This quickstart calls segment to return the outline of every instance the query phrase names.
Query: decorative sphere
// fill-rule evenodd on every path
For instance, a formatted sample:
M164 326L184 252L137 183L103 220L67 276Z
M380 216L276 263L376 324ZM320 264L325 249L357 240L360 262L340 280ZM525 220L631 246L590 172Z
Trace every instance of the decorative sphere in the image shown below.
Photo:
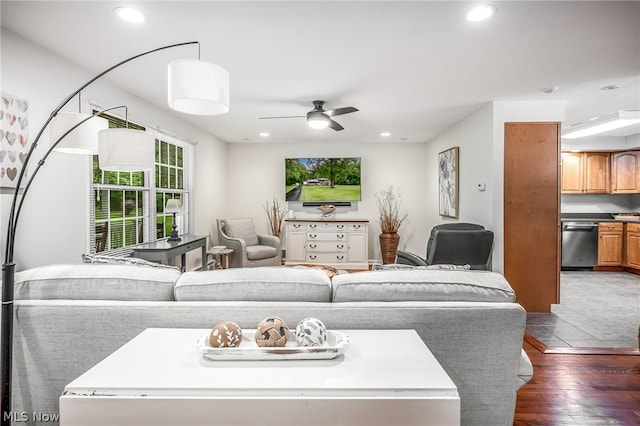
M327 343L327 330L324 324L318 318L306 318L299 322L296 328L296 341L299 346L321 346Z
M285 321L277 317L268 317L260 321L256 330L255 337L256 344L261 347L281 347L285 346L289 338L289 330Z
M242 330L235 322L222 322L216 325L215 325L210 334L209 340L212 347L220 348L227 347L235 347L239 346L242 340Z

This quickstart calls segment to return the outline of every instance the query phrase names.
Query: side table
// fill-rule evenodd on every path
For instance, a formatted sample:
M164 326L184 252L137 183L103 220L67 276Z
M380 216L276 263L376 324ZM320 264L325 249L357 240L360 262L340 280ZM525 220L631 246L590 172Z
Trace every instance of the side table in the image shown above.
M223 246L215 246L210 248L207 252L207 258L210 256L214 256L215 262L215 269L229 269L229 255L235 251L233 249L227 248ZM207 267L209 264L207 261Z
M206 236L200 236L189 234L182 234L179 241L169 241L165 238L152 242L137 245L132 247L134 257L142 258L146 260L158 262L165 264L169 264L169 260L177 256L181 256L181 268L184 272L186 268L186 253L192 250L201 249L202 257L202 265L200 270L205 270L207 257L206 252Z

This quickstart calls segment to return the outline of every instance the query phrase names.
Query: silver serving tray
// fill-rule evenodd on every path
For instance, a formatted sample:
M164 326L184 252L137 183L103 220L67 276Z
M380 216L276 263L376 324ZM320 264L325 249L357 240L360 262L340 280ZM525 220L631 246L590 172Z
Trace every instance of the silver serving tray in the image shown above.
M295 340L295 333L291 333L289 342L283 347L259 347L255 341L255 330L243 330L243 338L241 343L238 347L232 348L216 348L211 346L209 340L209 333L201 337L197 342L197 349L206 358L212 360L303 360L333 359L341 355L347 350L349 343L349 339L347 335L341 332L335 331L327 331L327 343L323 346L308 347L298 346Z

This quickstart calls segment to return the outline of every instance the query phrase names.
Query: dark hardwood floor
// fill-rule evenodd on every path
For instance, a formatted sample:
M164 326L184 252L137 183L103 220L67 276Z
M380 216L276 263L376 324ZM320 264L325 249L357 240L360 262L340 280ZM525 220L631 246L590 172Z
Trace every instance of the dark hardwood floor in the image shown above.
M518 391L514 425L522 426L527 425L640 425L640 355L599 355L544 353L525 340L524 347L534 366L534 375L532 380Z

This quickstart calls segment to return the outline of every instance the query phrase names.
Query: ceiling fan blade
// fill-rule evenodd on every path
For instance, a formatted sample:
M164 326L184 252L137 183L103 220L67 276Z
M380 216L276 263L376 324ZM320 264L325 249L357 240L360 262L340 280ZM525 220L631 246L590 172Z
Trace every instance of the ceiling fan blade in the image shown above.
M270 116L268 117L259 117L259 119L273 119L290 118L306 118L306 116Z
M344 108L339 108L325 111L326 114L330 117L360 111L356 108L352 107L342 107Z
M328 127L336 131L340 131L344 129L345 128L335 121L330 119L329 122Z

